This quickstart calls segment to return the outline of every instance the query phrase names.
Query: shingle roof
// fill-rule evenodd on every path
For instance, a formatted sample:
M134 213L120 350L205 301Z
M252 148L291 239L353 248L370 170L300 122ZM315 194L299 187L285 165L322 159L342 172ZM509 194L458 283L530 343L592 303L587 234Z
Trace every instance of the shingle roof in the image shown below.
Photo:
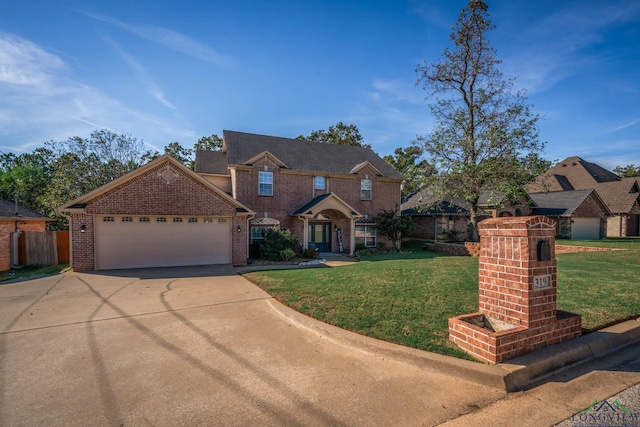
M34 219L51 220L51 218L34 211L24 208L18 205L17 214L16 216L15 202L0 199L0 218L9 218L14 219L18 218L23 219Z
M332 195L332 193L328 193L317 196L307 203L292 213L291 215L295 216L296 215L302 215L304 214L308 211L312 209L312 208L323 200Z
M635 203L639 201L640 195L637 182L632 178L627 178L620 181L609 182L597 184L595 188L598 193L602 198L613 213L627 213L631 211Z
M368 162L381 172L383 176L396 179L403 179L402 175L369 148L317 142L224 130L223 135L223 150L226 154L226 160L229 165L244 165L250 160L263 152L268 151L293 170L342 174L350 174L357 165ZM221 173L222 160L219 155L208 155L199 150L196 154L196 172L203 173Z
M575 156L566 159L558 163L552 167L534 183L528 188L532 192L537 192L546 190L551 191L558 191L572 189L578 190L591 189L595 189L597 184L608 182L622 181L619 176L609 171L594 163L587 162L579 157Z
M561 191L542 193L532 193L528 195L533 199L537 206L531 214L535 214L550 215L542 212L556 212L555 215L572 216L576 210L589 196L593 195L593 197L599 198L598 194L593 190L590 189L586 190Z
M404 215L410 215L414 216L419 215L469 215L468 203L462 198L451 198L443 197L438 194L437 185L425 188L410 196L405 202L401 204L401 213Z
M450 215L467 216L470 214L469 210L463 207L453 204L446 200L442 201L423 208L408 208L401 211L401 215L414 216L421 216L444 215Z
M195 172L200 173L206 173L217 174L230 175L226 153L219 151L201 150L196 150Z

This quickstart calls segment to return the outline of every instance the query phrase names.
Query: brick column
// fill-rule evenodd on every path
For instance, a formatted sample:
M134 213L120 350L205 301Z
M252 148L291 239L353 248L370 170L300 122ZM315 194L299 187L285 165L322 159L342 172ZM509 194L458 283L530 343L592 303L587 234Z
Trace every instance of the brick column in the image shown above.
M538 217L493 218L482 221L479 225L481 248L479 260L479 311L489 317L515 326L536 327L556 318L556 271L555 248L555 222L547 217ZM546 245L547 249L544 259L538 260L538 245Z

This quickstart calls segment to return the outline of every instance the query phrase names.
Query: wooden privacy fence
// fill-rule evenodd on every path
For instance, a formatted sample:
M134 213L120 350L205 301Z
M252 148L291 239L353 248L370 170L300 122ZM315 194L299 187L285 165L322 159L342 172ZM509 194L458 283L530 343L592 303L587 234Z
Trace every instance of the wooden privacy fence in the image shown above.
M70 258L69 231L63 231L31 232L20 232L18 240L18 257L20 265L52 265L69 263Z

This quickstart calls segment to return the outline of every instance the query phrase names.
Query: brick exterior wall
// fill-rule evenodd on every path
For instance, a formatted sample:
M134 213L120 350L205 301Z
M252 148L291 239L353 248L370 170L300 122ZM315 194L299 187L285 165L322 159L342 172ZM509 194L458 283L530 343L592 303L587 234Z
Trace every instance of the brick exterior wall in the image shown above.
M479 312L449 319L450 339L466 351L483 361L494 364L521 354L581 335L581 318L577 315L559 314L556 309L555 222L547 217L494 218L483 221L478 225L481 243L479 263ZM542 239L549 243L549 260L538 260L538 244ZM548 277L550 281L540 282L541 277ZM545 283L539 288L536 283Z
M375 170L367 166L351 176L328 176L321 174L300 174L281 169L279 165L267 155L259 160L250 168L238 168L235 173L235 189L234 198L256 212L256 219L266 216L280 221L280 226L291 230L302 243L305 231L304 222L291 214L317 196L328 193L334 193L361 214L366 215L370 218L377 216L383 209L390 210L399 206L401 196L400 181L386 181L378 177ZM325 214L331 217L331 223L341 229L346 251L350 240L350 223L348 218L335 211L329 211ZM273 173L273 196L258 196L258 173L265 170ZM361 179L372 179L372 200L360 200ZM314 176L325 176L325 190L314 190ZM338 243L334 232L332 235L332 251L338 252ZM389 248L392 244L386 237L378 236L376 241L385 243Z
M247 241L248 231L246 216L237 215L235 206L219 194L207 187L192 176L183 172L166 161L132 178L89 201L83 214L74 213L70 215L71 219L70 223L72 247L72 266L75 271L93 271L95 267L94 232L94 215L163 215L227 217L232 218L232 263L237 264L246 264L248 253ZM168 183L160 175L168 166L178 176ZM80 232L81 225L85 225L85 232ZM239 233L235 231L239 225L241 229Z
M445 243L426 243L422 246L424 250L428 250L434 252L443 253L456 256L467 256L478 257L480 253L480 244L476 242L465 242L464 245Z
M11 219L6 220L0 220L0 271L11 270L11 233L15 232L16 226L16 221ZM17 224L18 229L24 232L42 232L46 231L46 221L40 220L29 221L19 220Z

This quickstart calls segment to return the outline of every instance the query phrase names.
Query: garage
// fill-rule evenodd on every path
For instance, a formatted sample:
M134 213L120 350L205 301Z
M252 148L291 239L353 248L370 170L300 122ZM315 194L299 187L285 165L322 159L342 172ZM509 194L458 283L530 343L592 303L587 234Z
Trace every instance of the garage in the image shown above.
M96 254L96 270L172 266L185 266L232 263L231 218L215 217L149 216L133 216L99 215L95 217L96 235L95 240Z
M118 269L225 264L243 265L248 261L248 220L256 213L219 188L168 155L164 155L108 183L61 206L58 210L69 218L72 257L71 266L77 272Z
M572 240L597 240L601 238L601 218L585 218L575 217L572 218L571 237Z

